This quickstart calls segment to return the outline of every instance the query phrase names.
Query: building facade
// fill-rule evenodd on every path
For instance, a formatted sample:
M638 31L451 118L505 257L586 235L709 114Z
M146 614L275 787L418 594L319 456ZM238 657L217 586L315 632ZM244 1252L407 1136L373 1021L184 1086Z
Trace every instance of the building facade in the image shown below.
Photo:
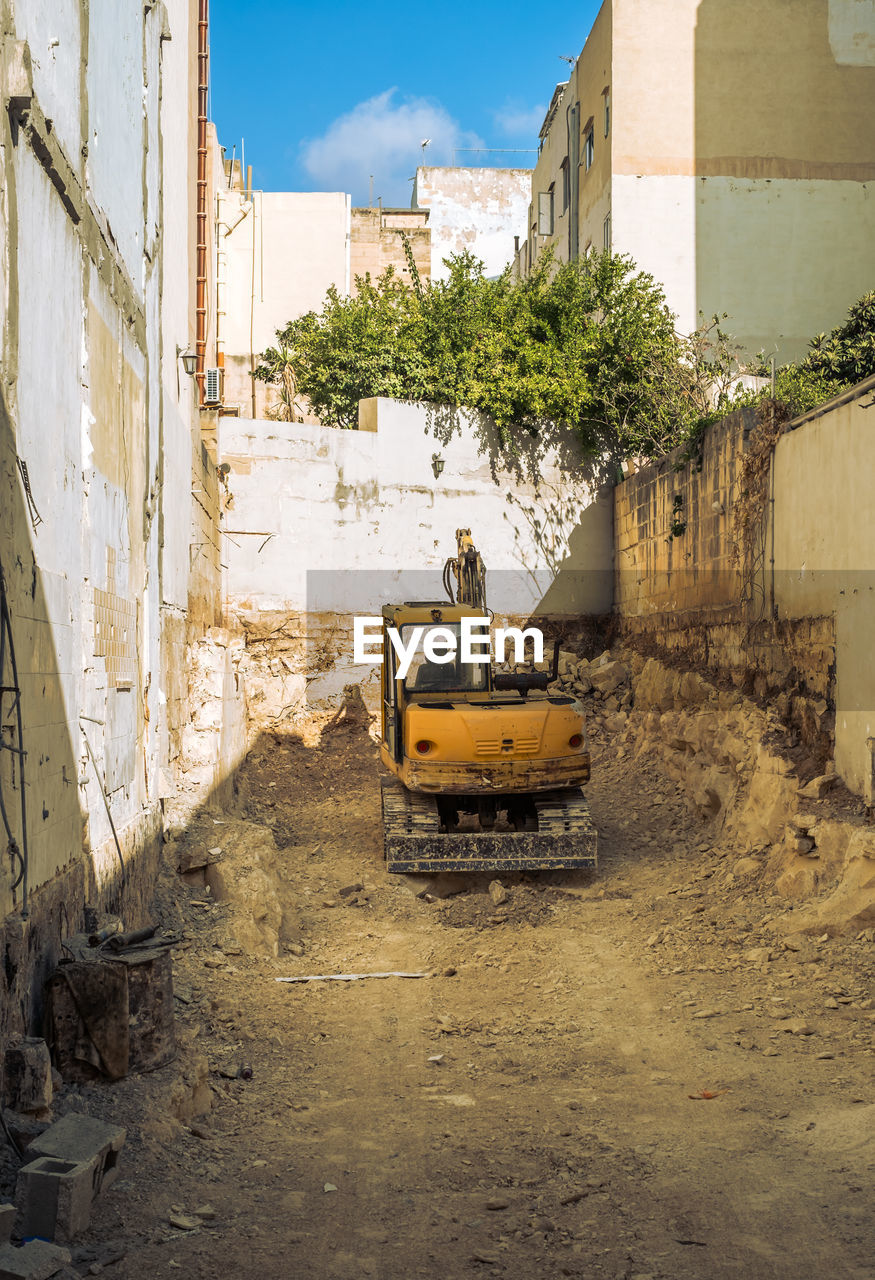
M187 374L180 356L194 350L197 326L195 305L197 120L207 43L204 0L121 5L108 0L0 1L3 33L0 229L0 550L6 610L0 718L3 745L17 744L20 723L25 755L0 751L0 786L9 823L0 864L0 902L6 955L0 1031L23 1028L37 1017L43 975L56 962L60 936L82 927L84 903L114 907L129 925L143 921L162 835L162 807L182 745L187 704L186 648L192 629L218 620L220 604L216 468L202 444L197 380Z
M356 292L355 278L369 274L376 280L390 265L402 281L411 282L403 238L407 240L421 279L428 280L432 266L428 210L353 207L346 193L265 192L245 189L239 170L225 161L213 134L210 149L209 184L213 214L211 233L215 267L215 300L207 330L207 363L223 369L222 412L258 418L275 411L278 390L251 377L267 347L275 347L277 330L310 311L320 311L332 286L343 296ZM295 415L309 421L309 409L301 401Z
M514 168L421 167L416 172L411 207L428 210L431 236L431 275L433 279L445 279L448 273L444 260L468 250L483 263L486 276L497 276L509 266L514 256L513 237L525 223L531 194L531 169Z
M875 265L875 129L875 12L871 5L840 0L780 0L766 11L753 0L605 0L567 83L557 87L541 132L541 151L533 177L528 224L517 257L517 270L524 275L548 243L562 261L607 246L627 254L662 284L682 331L695 329L700 314L728 313L728 326L746 351L776 353L781 360L799 357L811 336L832 327L869 285Z

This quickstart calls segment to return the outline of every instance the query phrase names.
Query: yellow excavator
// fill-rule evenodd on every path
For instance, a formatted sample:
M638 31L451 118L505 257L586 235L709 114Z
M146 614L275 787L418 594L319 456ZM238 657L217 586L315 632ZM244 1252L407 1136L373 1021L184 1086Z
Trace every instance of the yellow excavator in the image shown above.
M491 619L485 596L486 572L468 529L457 530L457 555L447 561L443 575L449 601L411 601L382 608L382 726L381 759L390 776L381 779L385 859L390 873L596 868L597 837L581 787L591 775L582 704L569 696L547 692L557 673L559 645L555 646L552 671L494 672L487 654Z

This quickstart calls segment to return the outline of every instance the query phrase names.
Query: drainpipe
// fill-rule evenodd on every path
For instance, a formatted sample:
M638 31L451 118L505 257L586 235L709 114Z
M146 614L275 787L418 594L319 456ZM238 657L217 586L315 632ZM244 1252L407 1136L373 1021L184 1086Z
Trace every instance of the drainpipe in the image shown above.
M215 238L216 252L216 359L218 368L225 369L225 331L227 316L228 252L225 241L253 209L252 200L239 201L238 193L221 190L217 193Z
M224 208L226 201L224 193L218 192L217 197L216 237L216 362L219 369L224 370L225 361L224 342L224 330L227 311L226 296L227 270L227 251L224 244L223 228L226 224L224 216Z
M576 102L566 108L567 148L569 163L569 179L568 244L569 261L576 261L579 255L579 192L580 132L579 128L580 104Z
M206 333L207 241L207 117L208 95L208 0L199 0L198 35L198 88L196 242L196 374L200 405L204 404L204 392L206 353Z

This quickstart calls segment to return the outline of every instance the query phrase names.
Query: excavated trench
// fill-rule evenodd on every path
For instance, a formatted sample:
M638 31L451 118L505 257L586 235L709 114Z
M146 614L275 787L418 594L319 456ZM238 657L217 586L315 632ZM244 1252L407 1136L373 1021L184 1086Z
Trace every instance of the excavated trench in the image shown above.
M99 1262L107 1240L124 1255L103 1268L111 1276L358 1277L440 1276L725 1277L871 1276L875 1233L866 1202L875 1156L871 1087L875 934L852 915L828 928L816 916L837 906L828 876L795 899L779 883L794 859L779 812L791 773L766 773L754 708L710 702L658 712L649 704L672 676L630 667L614 709L593 703L593 780L587 792L601 839L599 872L504 877L499 895L482 879L389 877L381 861L377 747L363 725L312 721L258 738L242 771L234 811L205 811L170 845L159 901L166 916L179 916L189 945L176 956L176 984L182 1067L211 1099L201 1117L171 1104L172 1071L81 1094L80 1102L129 1126L124 1176L99 1204L84 1249ZM867 827L831 785L820 800L805 799L825 846L824 823L850 825L837 885L847 872L847 848ZM289 984L276 979L398 972L424 975ZM720 714L727 740L707 734L697 717ZM732 769L733 788L717 783L711 770Z

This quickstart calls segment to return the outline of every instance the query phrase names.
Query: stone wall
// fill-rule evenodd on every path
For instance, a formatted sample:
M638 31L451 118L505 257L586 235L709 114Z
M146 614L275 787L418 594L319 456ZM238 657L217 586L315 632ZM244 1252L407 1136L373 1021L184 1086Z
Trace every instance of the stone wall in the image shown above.
M741 572L744 551L736 552L738 517L750 507L741 468L755 422L751 411L733 413L709 429L693 458L682 449L628 477L615 491L615 608L621 633L640 650L720 673L736 686L769 701L817 755L833 755L843 780L872 804L875 689L871 652L875 623L875 541L868 490L875 467L875 446L865 412L875 381L871 379L830 404L787 425L765 474L770 486L755 517L759 554Z
M641 469L617 487L615 502L615 606L623 617L641 617L656 613L723 610L739 605L741 579L733 557L732 515L744 447L755 420L753 409L730 414L706 432L699 455L688 461L684 449L677 449L666 457Z
M800 747L775 709L758 704L736 689L719 687L694 671L681 672L653 657L647 658L634 651L615 651L613 665L627 671L628 692L620 709L604 719L618 755L657 755L665 772L686 795L692 820L715 850L715 867L725 882L745 881L784 898L788 913L775 924L780 933L853 933L875 925L875 834L864 818L862 805L846 793L832 764L813 778L811 755Z
M371 208L352 208L350 222L350 256L349 263L350 291L355 293L354 278L369 273L374 281L391 265L400 279L409 284L411 279L401 234L407 237L420 277L426 281L431 275L431 240L427 211Z

